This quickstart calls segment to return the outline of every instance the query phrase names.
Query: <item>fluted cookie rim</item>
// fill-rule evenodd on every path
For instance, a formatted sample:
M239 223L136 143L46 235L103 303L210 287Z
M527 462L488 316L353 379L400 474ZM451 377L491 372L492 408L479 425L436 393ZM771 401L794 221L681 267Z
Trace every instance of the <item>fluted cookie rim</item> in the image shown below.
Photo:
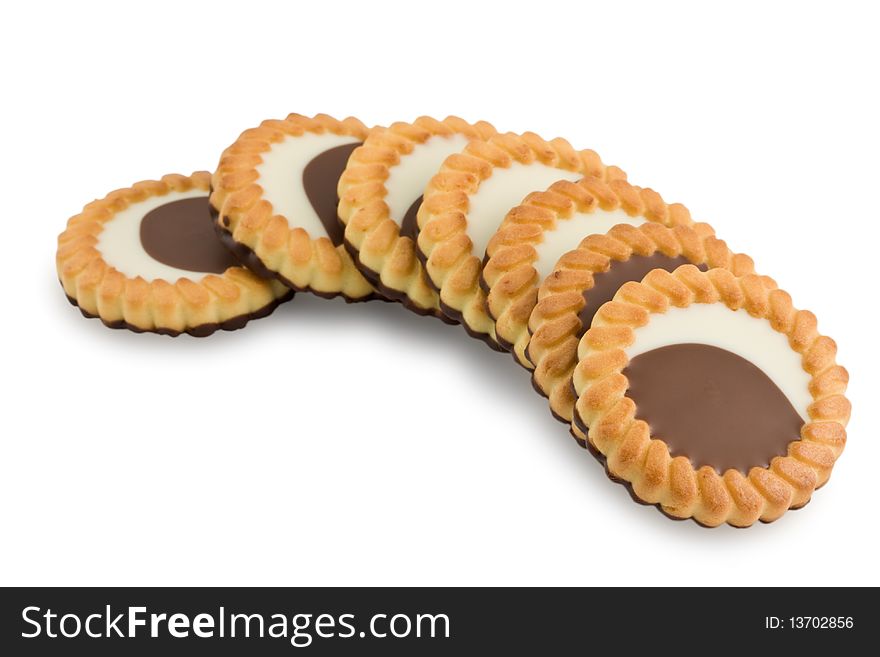
M444 137L458 134L470 139L488 137L498 133L494 126L484 121L470 123L456 116L438 120L428 116L420 116L411 123L396 122L386 128L379 127L371 130L364 143L353 152L339 182L338 191L339 199L338 215L345 228L345 245L360 272L383 295L400 302L415 313L435 315L446 319L440 310L438 293L428 284L421 260L417 257L415 240L401 233L401 226L390 215L390 210L384 200L388 192L386 184L391 169L418 146L435 137Z
M689 212L681 203L667 204L654 189L635 186L622 179L607 182L591 177L585 177L576 182L561 180L550 185L546 190L529 194L520 205L510 210L487 246L485 263L481 272L480 283L486 296L486 306L495 324L497 341L511 353L518 364L529 370L535 369L526 352L530 337L529 318L538 300L538 292L543 282L534 266L538 256L535 246L541 243L545 232L553 230L563 221L571 220L576 214L592 214L599 211L622 210L631 217L637 217L669 227L676 225L694 225ZM571 248L576 249L587 235Z
M724 240L718 238L712 226L703 222L668 226L655 222L647 222L637 227L620 223L604 234L595 234L585 237L579 246L561 257L554 272L543 281L538 291L538 300L529 317L529 340L524 354L534 366L531 373L533 388L541 395L547 398L551 413L559 421L571 425L575 397L571 385L571 377L577 363L577 346L584 330L579 315L585 303L584 295L593 285L593 276L607 271L613 262L623 262L634 256L649 256L659 253L671 257L683 256L695 264L728 269L738 275L754 273L754 262L748 255L731 251ZM585 437L576 426L572 426L572 434L579 443L585 445ZM775 281L767 277L761 277L767 287L775 287Z
M656 268L638 282L627 282L598 312L592 325L578 345L578 364L572 381L578 395L574 422L582 427L589 424L588 441L606 460L607 473L628 483L637 497L676 518L692 518L703 526L713 527L726 523L738 527L776 520L788 510L805 506L815 489L828 481L835 462L844 449L851 406L845 394L849 373L836 362L836 342L818 332L816 317L811 312L795 308L788 292L769 286L756 274L739 276L720 268L703 272L693 265L683 265L671 273ZM629 362L624 349L635 340L635 329L648 323L651 315L664 312L670 307L685 308L697 303L723 303L732 310L745 309L751 316L768 321L772 329L787 336L790 347L802 357L802 367L810 376L809 391L813 400L808 409L810 420L803 425L800 438L789 442L786 455L773 457L768 467L753 466L746 476L732 468L720 475L709 465L694 468L687 456L672 457L664 441L652 437L647 423L635 418L635 403L626 394L628 383L623 371Z
M221 274L204 274L197 281L184 276L172 282L162 279L146 280L140 276L127 276L108 263L96 245L105 224L126 208L152 197L161 197L172 192L203 191L209 196L211 175L208 171L197 171L188 176L180 174L167 174L158 180L145 180L115 191L86 205L81 212L70 218L64 231L59 235L56 256L56 267L60 282L68 299L86 317L99 319L109 328L127 328L135 332L150 332L175 337L184 333L197 337L204 337L218 330L240 329L250 320L268 315L281 303L292 297L293 293L278 282L263 280L242 266L232 266Z
M376 291L357 269L350 255L343 245L334 245L326 235L312 237L305 228L291 224L291 219L275 213L258 182L257 166L262 162L261 155L289 136L296 137L306 133L319 134L330 133L364 140L369 132L367 126L353 116L340 120L325 114L317 114L312 118L292 112L285 119L266 119L254 128L246 129L222 154L212 180L211 205L216 213L215 226L222 238L233 251L248 258L262 275L270 275L292 290L311 292L326 298L341 296L350 301L364 301L377 298Z
M496 339L494 324L485 306L486 302L480 283L483 254L474 254L467 228L467 208L469 199L496 168L507 168L516 161L525 164L539 162L560 169L604 179L626 179L626 174L616 166L603 164L597 153L589 149L577 150L566 140L558 137L548 141L531 132L497 134L487 140L472 140L463 152L449 156L426 188L423 201L417 215L417 255L423 262L429 283L439 292L442 312L460 323L471 334L502 350Z

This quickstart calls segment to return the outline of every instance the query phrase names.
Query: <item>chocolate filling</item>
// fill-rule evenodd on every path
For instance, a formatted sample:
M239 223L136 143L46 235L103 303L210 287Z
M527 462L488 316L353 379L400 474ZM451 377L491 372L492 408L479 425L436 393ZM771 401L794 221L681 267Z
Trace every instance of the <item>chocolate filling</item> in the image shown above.
M400 235L408 237L416 242L418 234L417 214L424 197L420 195L409 208L403 218L400 228Z
M589 328L596 313L603 304L611 300L619 288L625 283L631 281L641 281L651 270L660 268L671 272L681 265L690 264L695 264L683 256L670 257L658 252L648 256L639 256L635 255L625 261L612 260L608 271L594 274L594 286L584 292L585 305L579 314L582 325L581 335ZM708 267L704 264L695 265L702 271L707 271Z
M316 155L304 168L302 176L302 185L308 199L323 225L328 236L333 244L338 246L344 243L344 228L338 217L337 211L339 199L337 193L337 188L340 177L346 167L349 157L354 149L361 145L359 142L335 147Z
M707 464L720 473L732 468L746 474L753 466L766 467L775 456L785 455L789 442L799 439L803 420L785 395L762 370L749 361L727 350L705 344L676 344L655 349L633 357L624 373L630 383L627 395L636 403L636 416L649 424L652 436L664 440L673 456L685 455L697 469Z
M231 267L238 265L237 261L216 236L210 211L208 195L169 202L150 211L142 219L140 225L140 242L147 254L162 264L189 271L221 274Z

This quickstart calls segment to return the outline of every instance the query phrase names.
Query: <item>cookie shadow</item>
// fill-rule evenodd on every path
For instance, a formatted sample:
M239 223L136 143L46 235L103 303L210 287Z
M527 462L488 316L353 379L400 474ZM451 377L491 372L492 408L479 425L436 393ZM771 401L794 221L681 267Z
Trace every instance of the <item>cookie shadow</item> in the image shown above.
M624 486L609 481L603 466L570 436L567 425L560 422L551 415L545 399L536 394L531 385L529 373L507 353L494 351L481 341L468 335L460 325L449 325L434 317L417 315L398 303L375 300L350 303L341 298L325 299L306 293L298 293L292 300L282 304L268 317L252 321L241 330L219 331L202 339L183 334L176 338L148 333L137 334L124 329L110 330L97 319L83 320L78 309L64 302L63 292L55 280L53 292L47 296L56 307L51 311L52 318L63 332L74 334L88 348L117 350L121 353L134 349L164 358L196 351L212 355L224 353L230 348L229 339L239 349L248 349L250 342L295 340L297 332L290 327L302 327L305 334L325 333L330 344L335 340L350 340L365 332L383 335L391 346L403 344L414 349L441 351L446 359L465 376L500 395L508 407L516 409L518 430L515 435L487 437L497 442L499 451L516 447L509 442L541 440L550 464L560 475L581 482L576 493L584 512L582 518L573 518L572 522L589 522L597 505L654 539L681 542L691 547L705 543L731 543L741 537L774 534L778 527L802 521L799 513L786 513L779 521L766 525L758 523L747 531L727 526L709 529L690 521L673 521L653 507L634 503Z

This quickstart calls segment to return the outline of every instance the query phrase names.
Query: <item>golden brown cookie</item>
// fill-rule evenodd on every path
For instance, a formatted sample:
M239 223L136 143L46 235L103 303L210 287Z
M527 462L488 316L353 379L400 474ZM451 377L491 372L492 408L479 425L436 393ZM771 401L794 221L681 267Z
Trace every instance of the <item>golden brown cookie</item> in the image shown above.
M351 117L340 121L323 114L311 118L292 113L285 120L265 120L257 127L244 131L235 143L224 151L212 181L211 204L217 214L217 224L222 238L239 259L261 276L276 278L293 290L307 290L326 297L341 295L348 300L362 300L375 297L374 289L358 271L343 245L343 228L337 217L337 189L340 176L352 151L362 143L369 131L363 123Z
M655 268L670 270L689 263L704 269L722 267L741 275L755 272L753 262L748 256L731 252L724 241L717 238L712 228L706 223L689 224L689 214L681 206L675 213L677 223L669 227L657 222L647 222L637 227L623 224L615 226L603 235L592 235L583 240L581 246L560 258L556 270L544 280L538 293L538 301L529 319L530 338L525 351L526 356L534 365L532 380L536 391L547 397L554 417L570 424L575 399L571 386L571 376L577 361L577 345L599 307L612 298L619 287L627 281L640 280L649 271ZM574 436L583 444L583 437L575 427ZM767 286L774 286L772 279L765 278Z
M265 281L241 266L216 236L208 202L210 173L198 172L189 176L167 175L156 181L139 182L127 189L118 190L86 205L82 212L69 220L66 230L59 236L56 260L58 275L68 299L88 317L98 317L111 328L125 327L138 332L154 332L174 336L184 333L203 337L219 329L230 330L240 328L250 319L267 315L282 301L292 296L292 292L279 283Z
M400 301L419 314L434 314L440 316L438 294L426 283L422 266L415 253L416 216L425 187L447 156L462 151L471 138L485 139L497 133L491 125L482 121L472 124L452 115L441 121L424 116L411 123L396 122L389 127L373 129L362 146L354 150L339 183L339 217L345 226L345 245L361 272L384 296Z
M708 527L726 523L740 527L775 520L787 510L805 505L815 489L825 483L845 444L850 404L844 395L849 378L845 369L835 363L836 343L818 332L814 314L794 308L790 296L753 274L738 277L724 268L702 272L690 264L672 271L651 270L641 282L627 282L598 311L578 347L579 361L573 379L577 400L574 422L588 432L589 445L600 453L611 476L628 483L637 497L676 518L691 518Z
M625 178L625 174L617 167L606 167L595 152L588 150L577 151L564 139L544 140L531 132L520 135L505 133L483 140L473 140L462 153L449 156L427 187L418 215L418 252L425 265L429 280L439 292L441 309L451 318L461 322L469 333L497 346L494 323L485 308L485 296L479 284L483 256L489 240L510 208L520 204L530 192L545 189L558 179L577 180L587 175L606 180Z
M587 176L576 183L564 180L556 182L545 191L531 193L522 204L509 211L497 232L490 238L480 283L486 295L489 314L495 322L496 336L500 344L511 351L518 362L528 369L534 369L525 352L530 338L528 321L537 300L539 286L554 270L559 258L579 245L586 236L604 234L616 224L640 225L652 221L668 226L693 224L687 210L679 204L667 205L656 191L633 186L623 179L606 181Z

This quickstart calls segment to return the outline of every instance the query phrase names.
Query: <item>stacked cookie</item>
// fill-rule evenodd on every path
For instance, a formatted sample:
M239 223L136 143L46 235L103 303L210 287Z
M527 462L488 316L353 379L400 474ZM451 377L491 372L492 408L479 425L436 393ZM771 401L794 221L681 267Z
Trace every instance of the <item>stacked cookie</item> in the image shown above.
M634 498L677 518L692 518L704 525L748 526L807 504L814 489L824 484L844 446L850 407L844 396L848 375L835 361L836 343L818 333L814 315L796 308L772 278L756 274L750 257L731 251L708 224L695 222L682 204L667 204L656 191L631 185L622 169L604 164L593 150L577 150L563 139L545 140L532 133L498 133L489 123L427 118L370 129L358 120L293 115L247 130L222 153L216 171L142 182L88 204L59 237L57 271L69 301L109 326L174 335L206 336L218 329L238 329L301 291L353 301L397 300L414 312L457 324L498 351L509 351L531 374L535 389L547 397L553 415L570 426L574 437L604 463L609 476L629 486Z

